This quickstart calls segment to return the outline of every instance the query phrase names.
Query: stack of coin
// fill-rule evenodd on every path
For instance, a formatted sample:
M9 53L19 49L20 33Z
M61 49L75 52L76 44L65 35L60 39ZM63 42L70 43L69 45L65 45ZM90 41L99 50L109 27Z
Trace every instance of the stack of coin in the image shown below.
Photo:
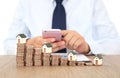
M68 61L69 66L76 66L76 61Z
M41 48L35 48L34 51L35 49L34 58L34 65L37 66L41 66L42 64L42 57Z
M34 48L33 46L27 46L26 49L26 59L25 57L26 66L33 66L33 60Z
M67 66L68 64L68 58L64 56L63 55L60 59L60 65L63 66Z
M43 66L50 66L51 61L50 58L51 58L51 54L49 53L43 53L43 57L42 55L43 59Z
M77 66L85 66L85 62L77 61Z
M19 66L20 67L25 65L25 44L17 44L17 49L16 60L17 66Z
M93 62L89 61L90 62L85 62L85 65L88 66L93 66L94 65Z
M60 62L60 56L58 55L52 55L51 59L52 57L52 64L51 62L52 66L58 66Z

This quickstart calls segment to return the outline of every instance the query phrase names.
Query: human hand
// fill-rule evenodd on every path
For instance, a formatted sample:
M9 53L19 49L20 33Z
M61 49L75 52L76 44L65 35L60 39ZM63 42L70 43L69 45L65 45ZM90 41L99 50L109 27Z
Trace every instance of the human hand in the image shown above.
M68 49L75 50L80 53L87 54L90 50L89 46L85 40L80 34L75 31L69 30L62 30L61 32L64 37L63 39L66 43L66 46Z
M39 36L32 38L28 40L27 41L26 45L32 45L36 48L41 48L42 46L45 42L50 43L51 43L53 52L56 52L57 51L65 48L65 42L64 41L60 41L56 42L55 38L45 38L45 39L40 36Z

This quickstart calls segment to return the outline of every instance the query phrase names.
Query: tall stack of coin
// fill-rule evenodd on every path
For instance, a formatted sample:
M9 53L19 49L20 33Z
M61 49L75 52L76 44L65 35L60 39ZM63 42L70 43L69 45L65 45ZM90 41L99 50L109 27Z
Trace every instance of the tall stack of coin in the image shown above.
M50 56L51 58L51 54L49 53L43 53L43 66L50 66L51 61Z
M33 60L34 48L33 46L26 46L26 59L25 57L26 66L33 66Z
M25 65L25 45L27 44L17 44L17 49L16 60L17 66L19 66L20 67Z
M35 49L34 58L34 65L37 66L41 66L42 64L42 57L41 48L35 48L34 51Z

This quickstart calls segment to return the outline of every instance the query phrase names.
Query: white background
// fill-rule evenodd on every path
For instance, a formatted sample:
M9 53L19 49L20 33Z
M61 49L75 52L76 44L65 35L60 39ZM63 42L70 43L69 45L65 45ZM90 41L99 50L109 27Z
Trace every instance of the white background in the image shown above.
M4 55L5 54L3 48L3 42L7 34L8 30L8 29L10 26L12 22L15 10L17 5L19 1L20 0L0 0L0 28L1 26L0 31L0 55ZM110 18L113 22L115 25L120 35L120 0L103 0L107 10Z

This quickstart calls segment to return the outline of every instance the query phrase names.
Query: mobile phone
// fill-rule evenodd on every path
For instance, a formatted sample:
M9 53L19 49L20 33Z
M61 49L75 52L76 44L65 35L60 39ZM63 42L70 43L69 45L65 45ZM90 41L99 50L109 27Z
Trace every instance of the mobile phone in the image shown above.
M42 34L43 38L55 38L57 40L55 41L60 41L62 37L61 30L59 29L45 29L47 30L43 30Z

